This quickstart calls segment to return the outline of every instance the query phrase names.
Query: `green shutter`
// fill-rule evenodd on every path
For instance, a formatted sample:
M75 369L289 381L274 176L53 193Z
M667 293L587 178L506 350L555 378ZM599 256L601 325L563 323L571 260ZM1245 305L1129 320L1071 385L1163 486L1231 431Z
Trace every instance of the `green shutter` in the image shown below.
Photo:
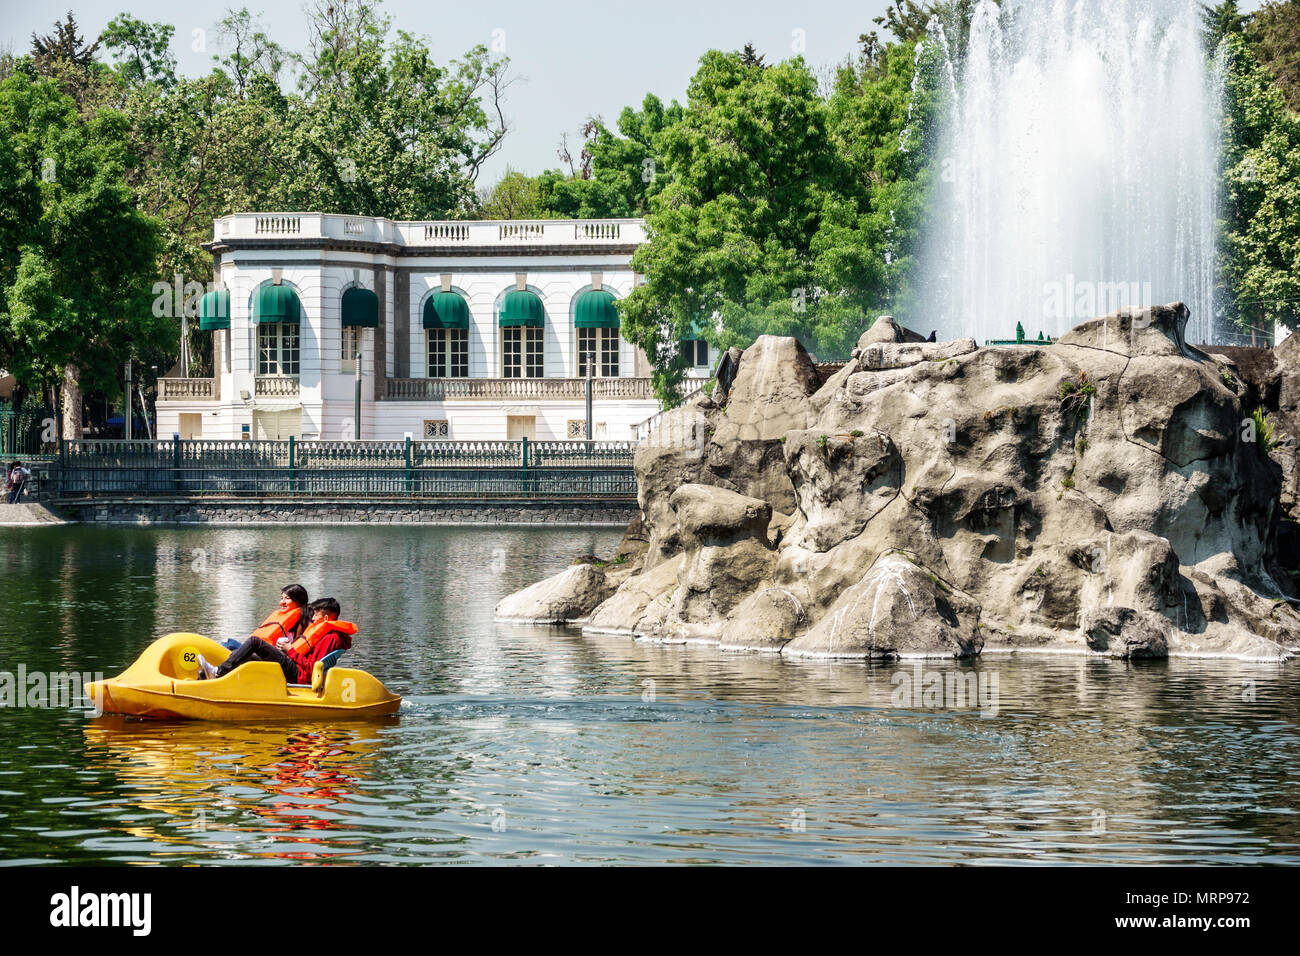
M588 290L579 296L575 309L575 328L604 328L619 329L620 323L615 297L611 293L604 291Z
M301 304L293 289L285 285L263 285L255 294L253 304L253 318L256 323L277 323L300 324L301 318Z
M375 292L362 288L354 287L348 289L343 293L341 307L343 327L378 328L378 298Z
M204 331L225 330L230 329L230 293L226 290L216 290L207 293L201 297L199 311L200 329Z
M541 301L536 294L525 290L513 290L505 296L499 316L499 325L503 327L519 326L544 327L544 309Z
M425 304L423 312L423 328L428 329L469 329L469 312L467 304L461 296L453 292L439 292L430 297Z

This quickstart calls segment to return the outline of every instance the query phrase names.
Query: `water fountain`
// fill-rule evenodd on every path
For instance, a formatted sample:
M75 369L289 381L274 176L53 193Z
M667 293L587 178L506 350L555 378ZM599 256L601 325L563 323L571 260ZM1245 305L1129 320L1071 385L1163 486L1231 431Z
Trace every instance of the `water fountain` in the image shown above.
M920 307L933 315L942 335L1005 340L1020 320L1031 338L1040 330L1055 337L1083 320L1126 306L1182 300L1191 308L1188 341L1214 342L1214 252L1219 154L1219 82L1203 48L1197 4L1184 0L1005 0L979 0L974 9L964 57L956 61L940 28L930 38L949 63L938 73L952 94L938 156L938 180L923 261Z

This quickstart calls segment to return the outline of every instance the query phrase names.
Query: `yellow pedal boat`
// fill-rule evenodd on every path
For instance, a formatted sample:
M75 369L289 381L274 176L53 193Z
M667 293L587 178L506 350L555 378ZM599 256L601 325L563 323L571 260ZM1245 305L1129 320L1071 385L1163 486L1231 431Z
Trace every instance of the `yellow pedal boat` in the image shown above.
M279 665L265 661L250 661L218 679L198 680L198 654L214 665L226 660L228 649L204 636L190 633L172 633L155 640L128 669L115 678L85 684L86 695L100 712L141 717L171 719L180 718L228 721L342 719L369 718L396 713L402 700L367 672L316 663L312 686L288 684Z

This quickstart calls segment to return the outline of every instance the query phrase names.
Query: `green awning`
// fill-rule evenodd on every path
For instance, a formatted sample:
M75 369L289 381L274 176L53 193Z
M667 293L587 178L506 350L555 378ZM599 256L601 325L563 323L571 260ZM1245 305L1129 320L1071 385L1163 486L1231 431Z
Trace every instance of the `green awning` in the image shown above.
M604 328L619 329L620 323L615 297L611 293L604 291L588 290L579 297L575 307L575 328Z
M696 313L690 323L690 328L688 333L684 335L682 341L704 340L705 318L703 313Z
M201 297L199 307L200 329L204 331L225 330L230 329L230 293L226 290L215 290L205 294Z
M378 328L378 298L375 292L359 287L348 288L343 294L341 308L343 327Z
M526 290L513 290L505 296L499 316L499 325L503 327L523 326L538 327L544 326L544 309L541 301L536 294Z
M469 329L469 312L467 304L459 294L452 292L438 292L426 301L423 312L423 328L428 329Z
M293 289L285 285L264 285L255 292L253 303L253 318L256 323L278 323L299 324L301 320L301 304Z

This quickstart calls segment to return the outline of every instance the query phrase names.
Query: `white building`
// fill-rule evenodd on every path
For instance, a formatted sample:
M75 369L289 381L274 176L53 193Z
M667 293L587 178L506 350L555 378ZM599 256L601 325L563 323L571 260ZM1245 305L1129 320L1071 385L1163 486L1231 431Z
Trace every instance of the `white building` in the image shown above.
M593 355L593 439L634 439L638 425L658 412L645 355L619 335L617 304L637 283L629 259L644 236L643 220L594 220L395 222L386 219L312 213L249 214L216 219L212 243L216 289L202 297L200 328L214 335L214 378L162 378L157 403L158 435L191 439L273 438L399 440L403 438L468 440L585 438L586 362ZM702 340L682 343L697 378L708 376L711 355ZM361 353L362 408L360 426L354 419L356 351Z

